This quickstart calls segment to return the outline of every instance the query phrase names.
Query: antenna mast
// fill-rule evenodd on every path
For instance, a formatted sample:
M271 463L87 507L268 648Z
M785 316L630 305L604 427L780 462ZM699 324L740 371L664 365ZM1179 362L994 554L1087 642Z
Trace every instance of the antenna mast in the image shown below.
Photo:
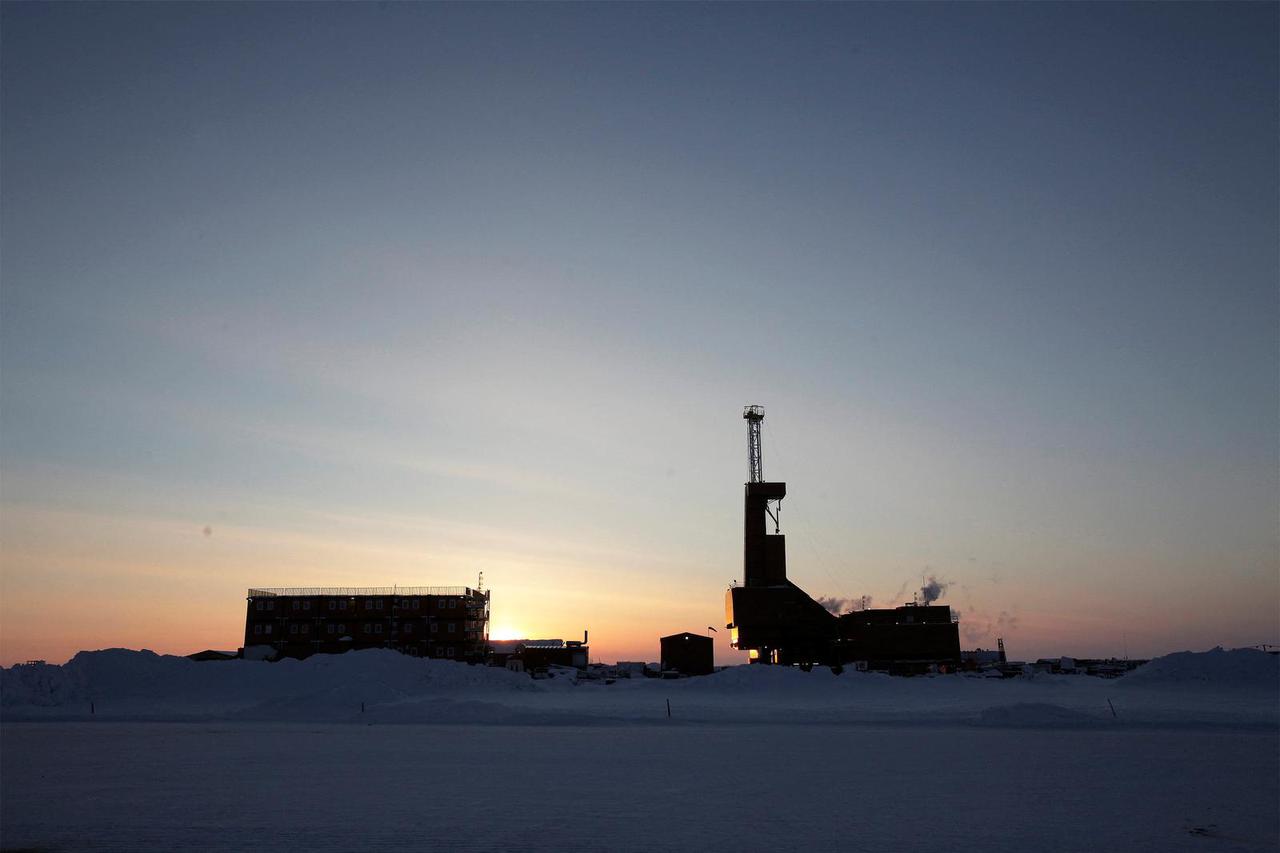
M749 483L755 483L764 482L762 466L761 426L764 416L763 406L757 405L749 405L744 408L743 417L748 422L748 445Z

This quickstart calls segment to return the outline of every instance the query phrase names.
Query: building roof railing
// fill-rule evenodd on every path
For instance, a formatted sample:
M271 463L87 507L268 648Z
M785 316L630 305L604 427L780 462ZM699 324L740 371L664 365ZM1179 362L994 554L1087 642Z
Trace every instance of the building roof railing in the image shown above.
M534 639L532 640L523 640L517 641L517 644L527 649L562 649L566 648L566 642L562 639Z
M290 596L299 597L322 596L412 596L435 595L460 596L483 595L487 596L488 592L466 587L407 586L403 587L326 587L304 588L249 588L247 594L247 598Z

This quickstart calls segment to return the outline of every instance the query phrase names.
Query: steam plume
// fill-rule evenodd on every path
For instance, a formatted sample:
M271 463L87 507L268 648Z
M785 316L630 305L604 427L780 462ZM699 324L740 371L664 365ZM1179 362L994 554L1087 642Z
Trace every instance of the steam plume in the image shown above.
M838 616L848 611L853 602L849 599L837 597L819 596L815 600L830 612Z
M945 594L949 585L947 582L939 581L936 576L930 575L920 591L920 603L923 605L929 605L938 600Z

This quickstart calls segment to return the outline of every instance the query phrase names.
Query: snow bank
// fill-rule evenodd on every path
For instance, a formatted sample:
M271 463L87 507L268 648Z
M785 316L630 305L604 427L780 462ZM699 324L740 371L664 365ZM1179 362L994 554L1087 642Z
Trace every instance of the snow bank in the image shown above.
M21 665L0 671L0 703L6 718L61 711L79 716L89 713L91 702L95 716L134 719L225 717L260 719L329 719L347 715L355 708L432 695L483 695L497 691L517 692L539 689L527 676L498 669L409 657L390 650L367 650L274 663L244 660L196 662L183 657L158 655L148 650L114 649L80 653L63 666Z
M124 720L222 720L288 722L562 724L849 723L1058 727L1146 725L1277 728L1280 675L1275 657L1251 650L1180 653L1162 658L1119 680L1045 675L1007 680L948 676L908 678L849 671L838 676L823 668L806 673L794 668L738 666L701 678L676 680L640 679L574 684L566 679L536 681L506 670L409 657L387 650L367 650L273 663L241 660L200 662L143 651L116 649L81 653L63 666L23 665L0 671L0 708L6 721L68 719Z
M1170 684L1177 685L1192 682L1201 682L1220 688L1253 688L1261 686L1280 687L1280 656L1249 648L1226 651L1220 647L1206 652L1198 653L1187 651L1172 654L1152 660L1125 677L1126 684L1152 685Z

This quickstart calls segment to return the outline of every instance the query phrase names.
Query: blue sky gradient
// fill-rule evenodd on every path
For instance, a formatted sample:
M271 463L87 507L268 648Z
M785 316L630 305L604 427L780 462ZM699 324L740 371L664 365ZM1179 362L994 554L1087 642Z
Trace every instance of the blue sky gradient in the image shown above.
M653 658L657 635L722 623L722 588L739 575L744 403L766 405L765 472L791 484L784 515L793 578L812 593L900 602L927 572L946 578L970 647L1004 635L1019 655L1134 653L1280 640L1280 518L1277 7L1273 4L968 4L728 5L128 4L5 4L0 10L0 453L5 662L101 645L236 646L245 586L471 582L482 569L495 594L495 622L514 632L568 637L589 626L600 656ZM23 616L54 601L79 601L69 625ZM175 639L159 614L194 607Z

